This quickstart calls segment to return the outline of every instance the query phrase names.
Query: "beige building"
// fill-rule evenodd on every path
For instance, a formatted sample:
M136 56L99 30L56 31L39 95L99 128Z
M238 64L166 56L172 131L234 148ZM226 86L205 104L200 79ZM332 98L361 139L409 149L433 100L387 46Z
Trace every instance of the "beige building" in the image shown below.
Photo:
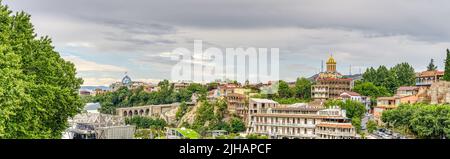
M315 80L316 84L311 87L311 95L312 99L317 100L324 101L330 99L337 99L340 97L341 93L346 91L350 91L352 86L352 79L350 78L344 78L341 74L336 71L336 62L333 57L330 57L327 62L327 70L324 72L319 73L317 78Z
M227 102L227 107L228 111L230 114L234 114L242 118L244 120L242 121L247 121L248 109L248 98L246 95L237 93L231 93L226 96Z
M277 102L272 100L266 99L250 98L249 101L247 120L247 125L251 125L252 120L250 118L252 115L261 113L265 113L268 109L269 108L277 107L280 104Z
M435 70L433 71L425 71L418 73L416 73L416 86L426 87L430 87L433 83L438 82L442 80L444 75L444 71L441 71Z
M356 138L356 131L344 114L346 112L339 109L325 109L321 107L312 107L305 104L295 104L288 106L281 106L270 108L268 108L266 112L259 112L250 116L251 120L248 130L248 133L252 133L265 135L275 139L281 139L285 138L292 139L344 139Z
M377 98L377 105L374 109L374 117L375 121L379 124L382 124L381 117L383 112L387 110L390 110L395 109L401 104L413 104L418 102L419 100L418 91L419 93L419 87L409 86L405 86L403 87L399 87L397 90L397 94L392 97L381 97Z

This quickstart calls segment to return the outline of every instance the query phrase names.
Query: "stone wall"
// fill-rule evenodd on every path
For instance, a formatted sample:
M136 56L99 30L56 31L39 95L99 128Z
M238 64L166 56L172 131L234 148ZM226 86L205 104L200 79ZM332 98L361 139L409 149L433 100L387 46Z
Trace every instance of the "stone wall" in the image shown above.
M441 104L450 103L450 82L444 81L439 81L441 82L436 82L432 84L428 91L428 95L431 99L430 104Z

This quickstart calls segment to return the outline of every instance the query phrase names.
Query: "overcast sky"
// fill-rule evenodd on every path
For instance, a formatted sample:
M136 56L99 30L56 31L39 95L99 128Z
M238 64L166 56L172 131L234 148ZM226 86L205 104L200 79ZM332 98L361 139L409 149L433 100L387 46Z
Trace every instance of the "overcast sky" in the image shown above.
M180 47L192 48L194 40L203 40L206 46L222 48L253 47L280 48L280 79L291 81L298 77L308 77L320 71L321 60L326 60L332 53L338 64L338 71L347 75L352 65L352 73L359 73L369 67L382 65L391 66L401 62L408 62L418 71L424 70L432 57L442 70L446 47L450 47L450 1L446 0L283 0L254 0L250 1L240 0L225 0L221 1L201 0L158 1L146 0L78 0L74 1L64 0L3 0L14 11L24 11L32 15L32 21L39 36L49 35L53 40L54 45L64 58L75 63L79 76L83 77L86 85L107 85L122 78L126 71L134 80L153 81L170 77L170 71L175 62L171 60L170 51Z

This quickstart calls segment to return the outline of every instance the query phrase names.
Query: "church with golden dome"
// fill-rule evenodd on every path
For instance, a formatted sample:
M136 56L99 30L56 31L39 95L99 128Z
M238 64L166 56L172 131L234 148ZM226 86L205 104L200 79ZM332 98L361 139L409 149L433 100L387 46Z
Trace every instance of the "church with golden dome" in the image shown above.
M343 75L338 72L337 71L336 67L337 63L333 57L334 56L330 56L326 63L326 71L321 71L315 79L315 83L312 87L311 93L311 97L315 100L319 100L322 101L330 99L338 99L341 93L346 91L350 91L352 86L352 79L350 78L344 78Z
M338 73L336 70L336 64L337 64L335 60L332 55L331 55L327 61L326 64L326 70L325 72L321 72L318 74L318 78L341 78L343 77L342 74Z

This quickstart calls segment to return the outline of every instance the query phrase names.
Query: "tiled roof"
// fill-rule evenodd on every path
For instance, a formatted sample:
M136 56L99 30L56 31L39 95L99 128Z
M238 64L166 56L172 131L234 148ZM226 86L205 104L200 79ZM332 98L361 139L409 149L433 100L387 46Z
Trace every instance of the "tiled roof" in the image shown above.
M318 127L325 127L340 128L352 128L354 127L350 124L352 123L321 123L316 126Z
M262 99L256 98L252 98L249 100L259 103L269 103L278 104L278 102L268 99Z
M361 96L359 93L351 91L345 91L341 93L341 95L345 93L350 95L353 96Z
M440 75L444 75L444 71L441 71L436 70L432 71L424 71L416 74L416 76L421 77L426 77Z

